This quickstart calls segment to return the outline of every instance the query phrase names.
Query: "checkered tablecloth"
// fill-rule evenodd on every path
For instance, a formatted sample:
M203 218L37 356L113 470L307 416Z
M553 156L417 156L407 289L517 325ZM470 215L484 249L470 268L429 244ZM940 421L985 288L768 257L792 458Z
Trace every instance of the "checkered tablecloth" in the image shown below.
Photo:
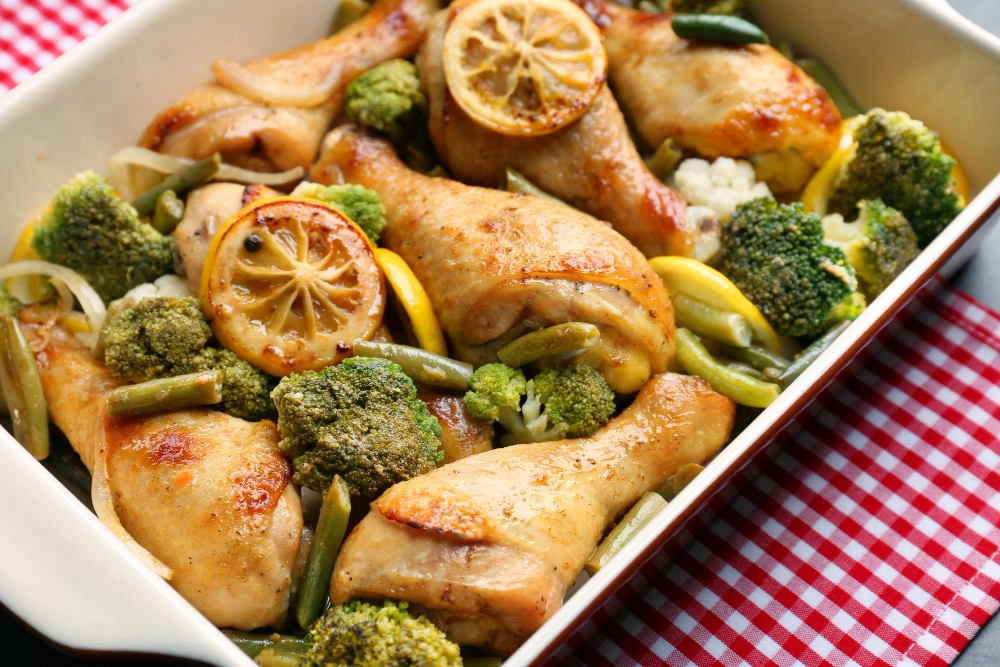
M687 539L680 551L654 559L562 648L552 664L615 665L947 665L1000 605L1000 316L947 285L882 348L844 376L849 378L786 433L784 446ZM11 88L136 0L0 0L0 92Z

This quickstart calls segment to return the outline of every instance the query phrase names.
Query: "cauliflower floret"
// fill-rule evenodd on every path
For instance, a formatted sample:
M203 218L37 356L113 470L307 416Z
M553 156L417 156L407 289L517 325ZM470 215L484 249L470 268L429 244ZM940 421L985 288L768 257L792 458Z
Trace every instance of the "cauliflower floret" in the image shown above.
M194 296L189 289L185 278L172 274L167 274L150 283L143 283L131 289L124 295L123 299L130 299L134 302L153 297L176 297L181 298Z
M685 198L691 207L706 207L715 211L723 223L727 222L739 205L760 198L770 197L771 193L766 183L756 181L754 169L750 162L743 160L737 160L723 157L711 163L702 159L688 159L681 163L674 176L674 185Z

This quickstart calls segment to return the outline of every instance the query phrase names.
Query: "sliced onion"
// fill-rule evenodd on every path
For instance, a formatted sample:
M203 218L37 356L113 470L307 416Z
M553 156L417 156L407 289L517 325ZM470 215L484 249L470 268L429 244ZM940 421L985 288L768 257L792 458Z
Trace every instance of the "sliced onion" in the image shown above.
M109 166L110 178L112 185L122 198L130 201L141 193L136 191L132 170L133 166L143 167L164 174L171 174L188 165L195 163L192 159L159 153L139 146L129 146L118 151L110 159ZM281 172L259 172L242 168L227 164L222 164L213 179L233 182L274 186L286 184L302 178L305 173L304 168L300 166Z
M258 102L274 106L312 107L325 103L332 95L341 79L341 68L339 62L334 62L321 82L310 85L281 83L260 75L250 70L235 60L225 58L216 60L212 66L213 73L222 85L239 94Z
M173 570L143 547L130 535L121 523L114 506L107 466L107 445L102 440L102 446L95 456L92 485L92 502L96 514L103 524L135 554L139 559L159 576L167 581L173 577Z
M0 267L0 281L12 277L37 275L57 279L51 281L63 300L63 295L57 283L61 282L72 294L80 304L86 316L91 332L99 332L103 326L106 313L106 309L100 297L84 278L71 269L49 262L41 260L23 260ZM72 304L72 299L68 298L67 302Z

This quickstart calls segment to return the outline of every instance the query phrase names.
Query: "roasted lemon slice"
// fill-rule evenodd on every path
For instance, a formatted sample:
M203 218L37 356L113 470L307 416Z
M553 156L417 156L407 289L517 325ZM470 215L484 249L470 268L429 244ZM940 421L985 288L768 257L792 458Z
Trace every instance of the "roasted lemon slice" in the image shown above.
M581 9L568 0L472 0L452 9L453 15L444 39L443 62L445 77L450 92L461 108L479 124L505 135L524 136L544 135L560 129L583 115L594 101L606 79L607 61L599 29Z
M405 311L418 344L424 350L443 356L448 354L444 336L426 291L408 265L399 255L385 248L377 248L374 253L393 292Z
M10 293L23 303L29 304L49 300L54 294L54 290L47 280L41 276L22 276L8 279L6 285ZM42 259L35 250L32 243L37 219L29 223L23 231L15 247L11 257L11 262L26 260L37 260Z
M694 259L671 256L651 258L649 264L661 279L672 297L682 293L699 300L713 307L738 313L746 319L753 333L753 339L758 345L774 352L780 352L781 347L778 335L756 306L746 298L734 284L720 272Z
M256 201L227 221L213 237L202 273L201 298L203 308L220 343L250 363L273 375L319 369L337 362L349 354L351 341L370 338L380 323L386 300L383 278L365 233L344 215L319 201L289 197L281 197Z

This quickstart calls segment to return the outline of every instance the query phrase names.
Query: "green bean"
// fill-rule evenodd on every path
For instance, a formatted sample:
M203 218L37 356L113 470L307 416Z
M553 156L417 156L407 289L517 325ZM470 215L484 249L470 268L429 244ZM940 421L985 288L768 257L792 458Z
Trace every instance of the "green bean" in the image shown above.
M668 136L660 145L652 156L646 160L647 167L660 181L666 183L673 175L683 158L683 153L674 141Z
M222 630L223 634L239 648L251 658L255 658L268 648L273 648L279 651L302 656L308 652L310 645L304 638L296 636L281 636L276 634L267 634L229 630Z
M15 438L38 460L46 459L50 450L47 404L33 353L15 317L4 317L0 331L0 383L9 412Z
M787 387L807 369L850 325L851 321L844 320L834 326L821 337L815 341L802 351L782 373L778 380L778 384L783 387Z
M184 203L173 190L165 190L156 201L152 222L152 226L163 235L171 234L177 226L183 217L185 209Z
M739 361L723 358L719 358L718 361L730 369L758 379L762 379L762 372L755 368L749 365Z
M52 433L51 441L50 454L41 464L82 503L93 512L92 497L92 477L77 453L73 450L60 432L57 430Z
M288 609L296 609L309 555L315 534L313 528L307 525L303 527L298 553L292 567L290 588L288 604ZM286 615L285 623L286 627L298 622L290 615Z
M650 0L640 0L637 5L637 9L647 13L660 13L663 11L661 7L655 3Z
M550 201L566 205L566 202L546 192L534 184L518 171L507 165L506 174L505 189L510 192L514 192L541 197Z
M307 663L304 657L290 652L282 651L274 647L269 647L264 649L256 656L255 661L262 667L301 667Z
M714 390L730 398L739 404L754 407L766 407L778 397L781 389L778 385L761 381L730 369L716 361L693 333L686 328L678 328L676 332L677 358L687 373L700 377L708 382Z
M366 341L358 339L352 344L353 356L374 357L387 359L400 365L405 373L413 380L420 383L459 391L466 391L473 371L471 364L461 362L414 347L393 343Z
M687 328L701 336L737 347L748 347L752 341L753 332L746 318L736 312L721 310L681 292L672 298L677 325Z
M337 11L333 26L332 32L336 33L344 28L360 19L371 8L371 3L361 0L342 0Z
M323 499L314 537L300 589L296 613L296 618L302 628L307 628L321 615L329 587L334 563L345 535L351 509L350 493L346 483L341 477L336 475Z
M199 372L119 387L109 393L107 401L109 415L115 418L122 418L181 409L215 404L220 402L222 389L221 374L217 369Z
M464 667L502 667L503 662L500 658L490 657L475 657L471 658L464 658L462 663Z
M592 575L607 565L610 560L646 525L668 504L662 496L655 492L651 492L644 495L629 511L601 543L587 562L583 568Z
M569 322L548 327L527 333L504 346L496 353L500 361L510 367L519 368L533 362L549 357L572 352L577 352L590 348L600 340L600 332L595 325L581 322Z
M702 14L677 14L672 18L671 25L676 35L684 39L695 40L713 43L732 44L749 44L753 43L770 44L767 34L757 26L750 22L735 16Z
M668 502L672 500L700 473L704 470L704 466L697 464L691 463L683 466L660 487L657 492L660 495Z
M798 65L824 89L841 113L843 118L850 118L864 113L863 109L857 103L831 71L822 63L814 59L806 58L798 60Z
M719 354L750 365L759 371L769 368L784 370L791 363L784 356L758 346L741 347L722 345L718 347Z
M775 48L778 51L789 60L794 62L795 58L794 51L790 43L786 41L782 41L777 44Z
M152 214L161 195L168 190L174 191L177 196L182 197L195 188L207 182L218 172L221 161L221 154L217 153L212 156L188 165L169 175L160 183L137 197L131 204L142 217Z
M783 369L772 367L767 367L761 371L761 378L768 382L778 383L782 374Z

